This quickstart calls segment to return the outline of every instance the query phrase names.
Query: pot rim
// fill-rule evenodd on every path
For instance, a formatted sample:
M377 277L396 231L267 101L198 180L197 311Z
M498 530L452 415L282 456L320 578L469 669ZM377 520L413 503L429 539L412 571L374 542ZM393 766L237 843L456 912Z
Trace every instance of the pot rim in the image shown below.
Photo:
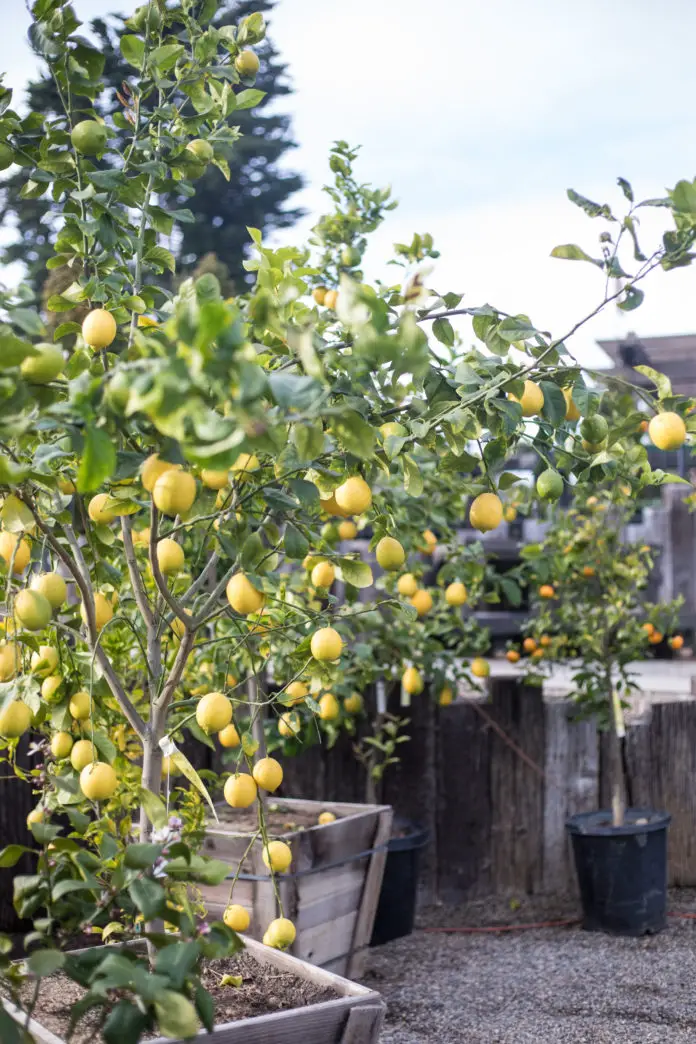
M610 809L600 809L573 815L566 820L566 828L569 834L576 836L610 837L635 836L665 830L671 822L671 814L644 807L635 807L627 810L627 815L633 820L621 826L615 826L611 823L612 813ZM649 822L641 823L635 822L636 818L647 819Z

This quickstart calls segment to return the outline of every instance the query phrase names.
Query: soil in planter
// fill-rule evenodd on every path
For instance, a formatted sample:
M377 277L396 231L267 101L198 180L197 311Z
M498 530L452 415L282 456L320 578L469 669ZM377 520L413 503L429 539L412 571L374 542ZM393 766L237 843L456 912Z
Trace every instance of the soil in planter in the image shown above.
M297 832L318 826L318 816L321 810L309 812L285 806L278 800L267 805L266 816L268 832L274 836ZM243 834L254 834L258 828L257 809L233 809L227 806L218 810L221 826L232 832ZM213 819L208 822L210 829L220 829Z
M202 972L202 983L214 999L217 1026L230 1022L280 1012L337 999L339 995L332 989L256 961L251 955L241 954L230 958L207 962ZM59 973L44 980L33 1014L34 1020L63 1039L67 1035L70 1007L84 996L83 989L63 974ZM101 1022L99 1010L93 1009L79 1022L77 1030L71 1039L71 1044L93 1044ZM220 981L224 975L242 976L241 986L221 986ZM30 1005L34 986L28 982L22 993L22 1002ZM156 1032L144 1035L143 1040L151 1040L160 1035Z

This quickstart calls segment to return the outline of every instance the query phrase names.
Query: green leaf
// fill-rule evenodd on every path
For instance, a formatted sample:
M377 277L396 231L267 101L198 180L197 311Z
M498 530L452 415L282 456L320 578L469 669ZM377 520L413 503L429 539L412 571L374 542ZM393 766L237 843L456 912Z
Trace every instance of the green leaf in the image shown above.
M617 177L617 183L621 189L625 197L630 202L634 202L634 196L632 188L630 183L625 179L621 177Z
M565 418L566 410L566 403L562 390L556 385L550 382L544 381L540 381L540 387L544 395L544 404L542 408L542 416L555 426L561 424Z
M65 954L58 950L50 949L34 951L29 957L26 962L29 969L35 976L40 977L50 976L63 967L65 960Z
M5 1044L33 1044L33 1040L25 1030L21 1028L11 1015L0 1005L0 1040Z
M144 258L152 268L161 271L167 270L174 275L176 268L176 263L175 258L172 252L163 247L157 246L149 249L146 253Z
M127 62L139 69L142 69L145 51L145 41L140 37L130 34L126 34L120 37L120 47L122 55Z
M115 445L113 441L103 429L88 425L86 429L82 457L77 474L77 486L78 492L83 493L91 492L99 488L101 484L113 474L117 462Z
M505 491L522 480L521 476L515 474L511 472L503 472L499 477L497 483L499 490Z
M418 467L415 461L406 454L403 458L404 480L404 489L411 497L418 497L422 495L424 486L422 476Z
M54 887L52 893L52 898L55 902L60 899L65 895L80 891L90 891L99 892L101 888L100 882L95 878L86 880L80 879L67 879L59 881Z
M646 377L653 382L657 389L659 400L672 396L672 388L670 379L664 374L659 372L648 366L640 365L633 368L639 373Z
M597 260L588 255L583 249L574 244L566 244L554 247L550 256L562 259L586 261L591 263L601 268L603 264L602 260Z
M201 1027L194 1005L184 996L171 990L163 990L158 993L154 1006L160 1032L166 1037L177 1038L186 1038L193 1037Z
M358 457L366 459L373 455L376 436L375 430L355 411L347 410L340 416L332 421L332 429L343 448Z
M608 205L606 204L598 204L579 194L572 189L567 189L567 196L570 201L581 208L589 217L603 217L609 220L615 220Z
M155 881L147 877L137 878L131 883L129 891L132 899L147 921L166 914L166 894L163 887Z
M140 802L150 822L156 829L160 829L166 825L168 821L168 816L165 805L159 797L151 791L143 787L140 792Z
M9 326L2 324L0 328L0 369L8 369L19 365L27 357L37 355L36 351L30 343L21 339L15 335Z
M340 558L337 563L343 580L355 587L361 589L369 587L373 584L373 575L370 566L366 563L358 559L344 558Z
M17 844L12 844L5 847L0 853L0 868L7 868L14 867L24 853L31 852L32 848Z
M629 285L624 288L625 297L617 301L617 307L623 311L632 311L639 307L643 301L645 296L644 291L634 286Z
M132 869L145 869L152 865L162 855L162 846L154 843L135 843L127 846L124 857L124 862L126 866Z
M155 972L168 976L174 989L182 989L187 977L196 967L200 953L198 943L193 941L170 944L158 953L155 963Z
M521 315L512 317L504 319L497 328L497 333L504 341L508 342L523 341L537 334L537 330L530 322L526 316Z
M105 1044L123 1044L127 1041L135 1041L140 1040L143 1032L147 1027L147 1016L130 1000L122 998L114 1006L104 1024L102 1031L102 1036Z
M692 214L696 215L696 182L692 182L685 180L681 180L669 194L674 209L682 213Z
M449 347L453 347L455 342L455 333L451 323L447 318L441 318L434 321L433 326L433 334L439 341Z
M257 531L249 535L243 544L240 555L240 563L243 569L250 570L259 563L266 553L266 549Z
M259 743L252 735L250 731L244 731L241 735L241 744L243 752L246 756L251 757L255 754L259 747Z
M254 107L260 103L266 95L266 92L256 89L248 89L242 91L236 95L237 109L246 109Z
M215 1020L215 1008L213 1000L210 994L199 984L196 988L194 999L197 1012L206 1030L210 1033L213 1031Z
M287 557L291 559L300 560L304 558L309 548L309 544L306 538L296 526L289 521L286 525L283 541L284 551Z

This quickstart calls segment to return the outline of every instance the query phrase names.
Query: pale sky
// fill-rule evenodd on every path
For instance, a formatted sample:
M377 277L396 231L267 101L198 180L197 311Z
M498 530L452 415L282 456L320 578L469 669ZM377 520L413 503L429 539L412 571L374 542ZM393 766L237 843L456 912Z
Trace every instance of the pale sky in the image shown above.
M623 198L614 184L618 174L632 181L637 199L661 195L679 179L696 176L696 137L694 133L696 6L691 0L584 0L580 5L547 0L490 0L487 4L458 0L279 0L270 31L289 66L296 93L285 101L299 146L287 161L304 174L309 186L298 200L311 214L283 239L297 241L321 212L329 144L338 137L362 146L359 179L391 187L400 205L377 234L366 260L367 276L390 276L384 265L393 242L408 240L414 231L431 232L442 255L428 281L439 289L463 292L467 306L491 302L507 312L526 312L537 326L561 336L599 301L603 289L600 273L587 264L550 259L550 249L559 243L576 242L595 255L600 227L565 200L567 186L619 209ZM613 307L572 342L581 359L591 365L602 359L593 338L623 336L630 329L641 335L696 332L696 268L654 276L646 285L646 302L638 311L622 317ZM0 69L7 70L6 85L21 88L37 65L25 41L28 17L22 0L0 0L4 27L0 42ZM83 20L136 6L115 0L75 0L74 7ZM664 210L644 212L645 245L654 246L667 218Z

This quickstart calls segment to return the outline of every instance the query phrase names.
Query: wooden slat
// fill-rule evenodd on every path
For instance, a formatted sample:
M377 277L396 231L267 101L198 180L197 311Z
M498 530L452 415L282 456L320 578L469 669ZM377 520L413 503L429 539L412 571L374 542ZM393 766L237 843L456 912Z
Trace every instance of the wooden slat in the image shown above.
M320 966L350 953L352 946L353 936L358 915L358 911L355 909L342 916L319 923L299 933L291 952L300 959L309 961ZM347 965L348 974L353 974L349 971Z
M380 1005L365 1005L351 1009L349 1013L345 1029L341 1038L341 1044L363 1044L367 1041L377 1040L384 1016L384 1007Z
M371 848L375 849L370 858L369 867L366 874L360 905L350 949L353 951L348 966L348 974L356 977L363 973L365 958L365 950L369 945L381 890L387 853L387 845L391 837L393 816L391 808L380 812L377 828L373 836Z

